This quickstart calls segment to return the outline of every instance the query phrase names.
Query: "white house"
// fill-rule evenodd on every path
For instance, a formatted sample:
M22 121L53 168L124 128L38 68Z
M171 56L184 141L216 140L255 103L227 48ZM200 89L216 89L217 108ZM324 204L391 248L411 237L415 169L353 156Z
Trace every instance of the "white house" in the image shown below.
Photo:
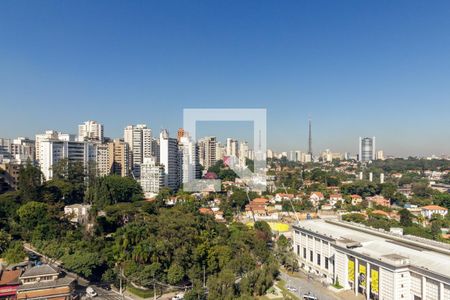
M443 216L447 215L448 211L448 209L447 208L435 205L429 205L421 208L422 210L421 214L425 217L429 219L431 218L433 214L438 214Z
M81 224L87 222L91 205L83 204L72 204L74 205L69 205L64 207L64 213L66 217L68 217L69 221L74 222L72 223L77 223Z

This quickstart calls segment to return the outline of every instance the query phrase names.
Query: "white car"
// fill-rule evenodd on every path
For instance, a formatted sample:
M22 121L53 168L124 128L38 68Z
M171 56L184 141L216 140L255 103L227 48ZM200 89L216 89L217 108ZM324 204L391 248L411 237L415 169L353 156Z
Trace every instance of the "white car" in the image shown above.
M290 286L288 286L286 287L288 291L296 293L297 292L299 291L294 287Z
M91 287L90 286L86 288L86 294L90 297L96 297L98 295L96 291Z
M180 293L178 294L173 297L172 296L172 300L183 300L184 298L184 293Z

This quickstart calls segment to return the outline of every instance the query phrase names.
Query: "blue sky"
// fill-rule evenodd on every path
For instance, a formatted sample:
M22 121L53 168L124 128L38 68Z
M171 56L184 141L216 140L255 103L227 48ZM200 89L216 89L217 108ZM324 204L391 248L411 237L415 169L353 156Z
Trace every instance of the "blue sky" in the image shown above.
M445 1L134 1L0 1L0 137L31 136L46 129L76 132L76 125L85 120L93 119L105 124L106 135L113 137L121 136L124 125L145 122L156 131L165 126L173 134L182 124L182 108L268 108L268 145L275 150L306 149L308 116L313 120L313 146L315 151L326 149L356 152L358 136L377 136L377 144L389 154L402 155L450 153L450 2ZM240 134L233 129L228 133L225 129L216 135Z

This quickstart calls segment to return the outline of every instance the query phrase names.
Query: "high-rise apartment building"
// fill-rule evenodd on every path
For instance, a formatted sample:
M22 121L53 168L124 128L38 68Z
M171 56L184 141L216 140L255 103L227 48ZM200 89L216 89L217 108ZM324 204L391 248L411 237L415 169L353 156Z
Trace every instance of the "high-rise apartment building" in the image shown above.
M68 141L46 139L40 142L40 150L41 154L39 164L41 170L46 180L49 180L53 178L53 165L63 159L67 159L72 162L79 162L83 164L86 169L89 162L96 161L96 144L90 142Z
M39 164L42 159L43 154L41 150L41 142L50 140L59 141L75 141L75 135L63 133L52 130L47 130L45 133L41 134L37 134L35 137L35 152L36 160Z
M135 125L131 125L127 126L124 130L124 140L129 146L130 152L131 152L132 172L135 178L139 178L140 174L140 166L143 162L143 158L150 158L152 155L152 134L151 129L144 124L139 124Z
M216 144L217 142L216 137L204 137L198 141L199 151L199 160L200 164L205 168L203 169L207 170L216 163Z
M217 142L216 145L216 161L219 160L223 160L226 155L226 148L221 142Z
M180 170L180 158L177 140L176 138L170 138L167 130L162 130L160 134L160 163L164 168L164 179L165 185L173 190L177 190L179 188L181 179Z
M248 142L244 141L239 144L239 151L238 155L239 159L239 165L242 167L246 166L246 160L249 156L249 147Z
M95 159L96 164L97 176L105 176L110 175L111 171L111 167L110 162L111 160L109 150L109 145L107 144L101 144L99 143L95 145L96 151L96 161Z
M192 181L198 177L199 164L198 147L190 138L189 136L184 136L180 138L179 144L181 157L181 182L184 184Z
M238 141L231 138L227 138L227 142L226 155L229 156L239 156L239 145Z
M123 141L119 139L115 139L114 141L108 142L108 148L109 168L111 173L114 174L119 175L123 177L128 176L130 173L131 166L130 157L130 153L128 144Z
M146 197L151 197L159 193L161 188L165 185L165 180L164 167L160 165L157 165L155 159L151 157L152 158L144 158L144 162L141 165L141 177L139 181L143 191Z
M177 141L180 142L180 139L186 135L187 134L184 130L183 128L179 128L177 132Z
M95 121L87 121L78 126L78 140L81 141L89 140L102 142L104 139L104 127L102 124L98 123Z
M359 161L362 162L368 162L374 160L375 160L375 137L371 138L367 137L363 138L359 137Z
M19 164L27 162L28 160L32 162L35 160L35 143L34 141L24 137L19 137L15 139L6 139L0 138L0 153L1 159L7 159L14 162Z

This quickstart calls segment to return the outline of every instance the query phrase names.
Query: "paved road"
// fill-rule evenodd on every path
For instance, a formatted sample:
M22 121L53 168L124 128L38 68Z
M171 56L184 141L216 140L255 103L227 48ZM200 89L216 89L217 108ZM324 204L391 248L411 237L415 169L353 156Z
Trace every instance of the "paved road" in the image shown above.
M302 299L303 294L310 292L320 300L341 300L341 298L336 295L325 287L323 287L321 283L313 280L314 279L308 280L306 277L304 278L293 277L283 272L282 271L281 277L286 283L286 287L289 286L295 287L298 291L292 293Z

